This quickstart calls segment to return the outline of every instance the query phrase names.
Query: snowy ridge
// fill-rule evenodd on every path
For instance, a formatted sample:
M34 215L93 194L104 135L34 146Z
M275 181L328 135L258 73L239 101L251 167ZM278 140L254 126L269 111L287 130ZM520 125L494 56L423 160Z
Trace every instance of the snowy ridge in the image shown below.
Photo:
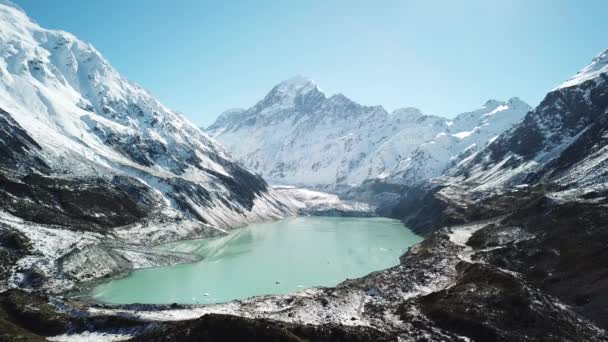
M14 120L16 127L39 146L39 150L30 150L18 158L24 161L33 158L49 168L33 170L52 178L79 179L111 179L117 176L129 177L156 194L158 203L153 212L178 220L190 220L210 229L235 227L251 221L276 218L292 213L289 208L280 205L280 196L274 194L259 177L235 164L218 144L178 113L166 107L140 86L122 77L91 44L84 42L67 32L44 29L34 22L21 10L7 1L1 1L0 6L0 107L9 121Z
M575 86L589 80L598 78L599 75L608 73L608 49L602 52L593 59L591 64L586 67L580 71L573 77L556 88L554 89L558 89Z
M483 107L474 111L460 114L450 121L450 125L445 131L438 134L430 141L421 143L409 157L400 163L386 180L406 184L414 184L419 181L440 176L451 165L463 158L473 153L480 148L519 121L532 108L518 98L511 98L506 102L491 100L487 101Z
M494 139L483 149L462 159L458 164L447 173L456 182L467 182L477 185L478 190L497 189L523 184L533 184L537 182L551 182L566 186L593 186L608 181L606 146L608 142L608 119L606 115L608 108L608 76L607 72L608 50L595 57L591 64L580 71L577 75L549 93L536 109L527 114L523 121Z
M463 152L470 153L520 120L531 108L517 97L505 102L490 100L479 110L461 114L451 120L424 114L417 108L401 108L390 113L380 106L363 106L340 94L327 97L314 82L298 75L275 86L261 102L246 110L233 110L223 113L214 124L207 128L207 132L223 144L233 156L271 181L281 184L292 184L308 186L357 185L369 179L379 178L390 179L394 182L412 184L428 178L438 176Z

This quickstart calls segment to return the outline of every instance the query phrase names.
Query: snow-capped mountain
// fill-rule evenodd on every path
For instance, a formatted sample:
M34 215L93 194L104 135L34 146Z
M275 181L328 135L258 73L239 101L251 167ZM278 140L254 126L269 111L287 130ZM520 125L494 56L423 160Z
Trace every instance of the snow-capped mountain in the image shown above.
M402 219L405 224L422 232L428 232L439 227L503 215L526 205L527 201L544 195L550 198L547 208L551 208L556 203L576 201L602 204L607 197L608 179L608 49L593 59L592 63L567 81L550 91L536 108L528 113L522 121L497 137L477 151L465 156L452 166L441 176L397 194L397 204L388 210L392 216Z
M520 120L531 108L517 97L505 102L490 100L479 110L461 114L450 120L436 116L426 115L415 108L402 108L389 113L382 106L363 106L340 94L327 97L312 80L297 76L275 86L264 99L251 108L230 110L219 116L216 122L207 128L207 132L221 142L233 156L271 181L280 183L299 184L311 186L344 184L356 185L373 178L389 178L395 182L410 184L441 174L451 162L465 151L472 152Z
M143 219L159 224L146 227L150 239L183 237L192 233L233 227L250 221L279 217L290 212L276 197L261 178L234 163L221 147L178 113L164 106L144 89L121 76L95 48L66 32L44 29L34 22L19 8L7 1L0 1L0 151L0 201L3 212L35 222L94 230L126 225L135 225ZM168 219L190 221L192 225L181 232L159 229Z
M439 176L451 165L482 147L488 142L493 140L501 133L515 124L531 109L529 105L517 98L512 98L505 102L491 100L487 101L482 108L474 111L460 114L453 119L447 122L448 127L445 131L438 134L430 141L421 143L410 155L407 159L403 160L387 178L389 182L395 182L409 185L427 179Z
M526 116L522 122L501 135L485 148L463 160L447 174L458 180L477 185L481 188L502 188L514 185L542 183L554 183L570 187L584 187L608 182L608 151L606 146L608 142L608 49L593 59L592 63L567 81L549 92L537 108Z

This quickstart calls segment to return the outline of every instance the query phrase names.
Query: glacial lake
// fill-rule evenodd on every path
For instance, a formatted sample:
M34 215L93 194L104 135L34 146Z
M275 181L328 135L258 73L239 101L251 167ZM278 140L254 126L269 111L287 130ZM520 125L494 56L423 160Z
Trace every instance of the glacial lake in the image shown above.
M355 278L397 265L402 254L411 246L423 240L398 221L384 218L309 217L296 217L274 222L253 224L218 238L183 241L164 245L159 248L197 254L204 259L195 263L135 270L126 277L109 281L94 288L91 294L94 299L101 302L121 304L136 303L167 304L171 303L194 304L218 303L260 295L283 294L317 286L334 286L348 278Z

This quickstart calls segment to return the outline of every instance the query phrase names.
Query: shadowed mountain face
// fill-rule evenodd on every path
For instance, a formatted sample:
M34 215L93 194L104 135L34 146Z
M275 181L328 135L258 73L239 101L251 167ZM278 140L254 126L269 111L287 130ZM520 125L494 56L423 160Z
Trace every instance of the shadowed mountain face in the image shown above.
M0 108L0 165L9 170L18 170L25 172L32 170L37 170L41 172L48 172L49 166L41 159L37 158L33 152L42 149L27 132L5 111Z
M524 184L553 182L569 187L590 186L607 182L607 171L606 134L608 119L608 83L607 68L608 52L602 52L592 63L573 78L549 93L537 108L528 114L522 122L496 139L484 149L459 164L448 173L464 182L476 183L485 188Z
M392 183L411 185L428 178L438 176L452 163L463 155L472 153L491 139L518 122L531 108L521 100L513 98L506 102L490 100L480 109L458 115L451 119L425 115L415 108L403 108L390 113L380 106L363 106L340 94L327 97L311 80L298 76L276 85L263 99L250 109L233 109L222 114L213 125L207 128L207 132L223 144L233 156L271 181L312 186L357 185L368 179L389 178Z

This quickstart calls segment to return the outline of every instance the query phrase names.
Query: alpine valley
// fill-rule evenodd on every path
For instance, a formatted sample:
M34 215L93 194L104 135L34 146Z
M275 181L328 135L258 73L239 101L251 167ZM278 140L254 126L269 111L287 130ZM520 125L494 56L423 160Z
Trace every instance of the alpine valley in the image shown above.
M311 80L298 76L280 83L252 108L226 111L204 131L158 101L143 88L121 76L95 48L66 32L43 29L14 4L0 0L0 341L92 341L117 340L148 341L608 341L608 49L577 74L549 92L535 109L515 97L505 101L489 100L479 109L445 118L425 114L413 107L389 112L379 106L365 107L340 94L327 97ZM329 287L315 287L288 294L259 296L217 304L103 304L82 295L97 282L125 275L138 268L196 262L194 254L154 247L169 241L223 236L250 223L276 220L297 215L382 216L398 220L424 238L401 256L398 265Z

